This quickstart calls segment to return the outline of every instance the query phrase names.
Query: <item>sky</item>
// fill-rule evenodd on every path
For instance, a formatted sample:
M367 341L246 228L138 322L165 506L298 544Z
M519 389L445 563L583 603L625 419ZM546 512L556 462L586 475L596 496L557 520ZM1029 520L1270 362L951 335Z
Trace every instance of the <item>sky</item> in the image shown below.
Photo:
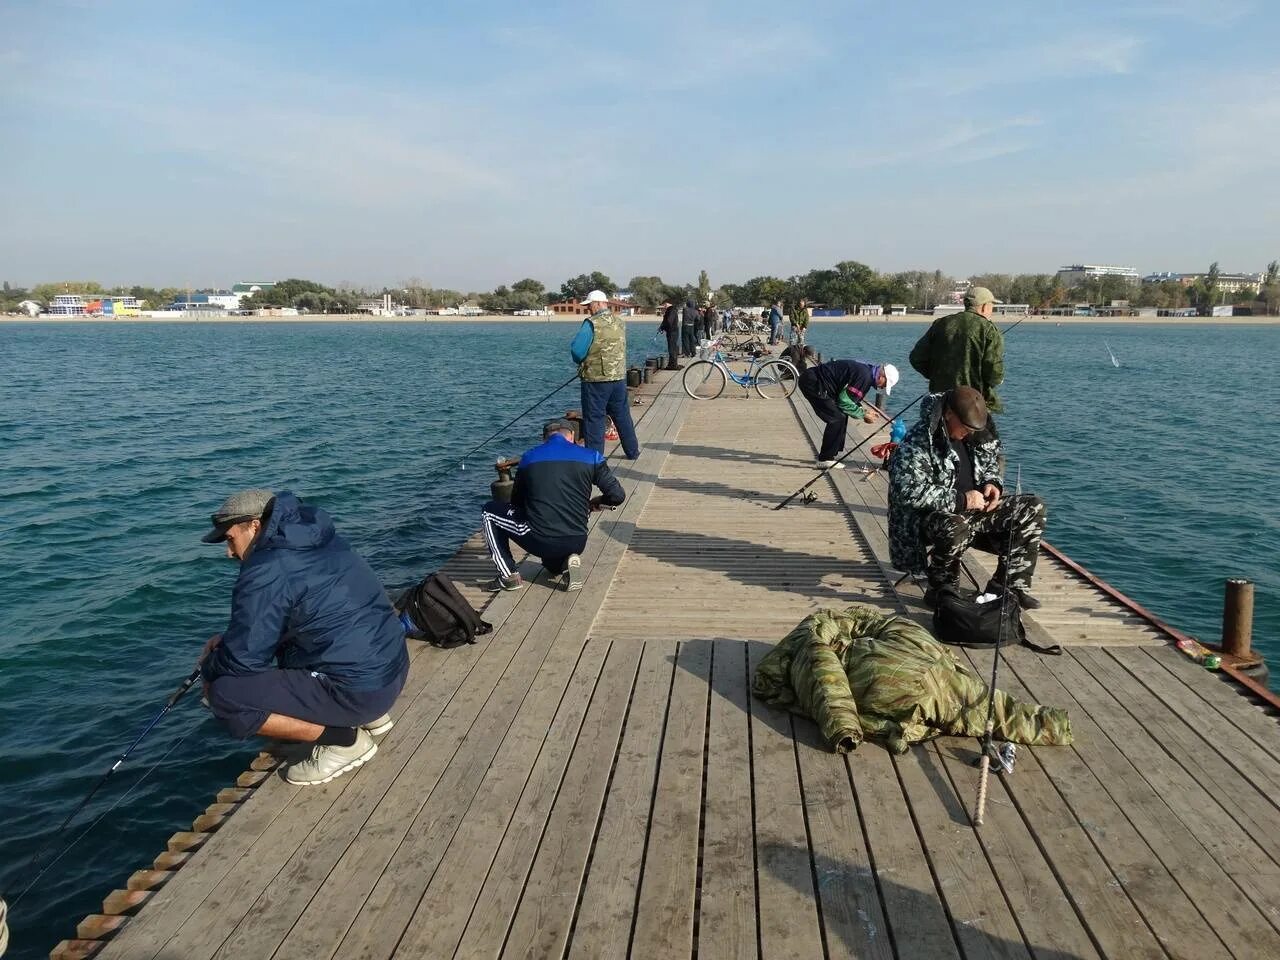
M639 273L687 283L705 268L716 285L766 274L785 276L853 258L883 271L1048 272L1073 262L1131 264L1144 272L1203 270L1216 259L1225 271L1258 271L1280 255L1280 4L1272 0L1136 0L728 2L320 2L0 0L0 278L21 285L70 279L199 287L294 276L375 287L410 282L474 291L532 276L556 288L565 277L600 269L621 283Z

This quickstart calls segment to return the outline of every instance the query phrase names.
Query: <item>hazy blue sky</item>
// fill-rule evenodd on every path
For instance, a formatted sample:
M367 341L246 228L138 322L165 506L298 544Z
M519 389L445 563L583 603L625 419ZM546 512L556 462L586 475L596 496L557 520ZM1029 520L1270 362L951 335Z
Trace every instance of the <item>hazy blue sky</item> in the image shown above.
M1146 271L1202 269L1216 258L1225 270L1257 270L1280 253L1280 4L1273 0L778 2L511 3L507 2L2 2L0 6L0 212L0 279L26 283L67 278L202 285L290 275L374 285L418 278L433 285L481 289L529 275L555 285L568 275L600 268L622 281L639 272L688 281L705 267L716 283L858 259L881 269L1052 271L1065 262L1122 262Z

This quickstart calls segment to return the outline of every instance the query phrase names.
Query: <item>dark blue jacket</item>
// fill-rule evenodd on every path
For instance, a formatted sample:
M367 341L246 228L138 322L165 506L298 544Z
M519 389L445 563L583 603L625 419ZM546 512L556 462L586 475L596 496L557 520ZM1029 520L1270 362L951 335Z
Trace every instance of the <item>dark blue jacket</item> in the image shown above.
M207 681L225 675L250 675L280 668L313 670L350 689L375 689L393 682L408 660L404 632L384 589L369 565L337 534L330 518L324 510L301 504L291 492L277 493L271 513L242 566L233 591L231 619L221 641L205 662L204 676Z
M534 533L545 539L572 538L586 536L590 497L593 485L601 490L604 502L612 506L620 505L626 499L623 489L600 453L573 443L560 434L553 434L548 440L524 454L517 469L511 503L521 510Z
M855 400L861 401L869 392L874 391L879 372L879 366L866 361L839 359L820 364L806 371L806 376L811 374L821 386L828 397L835 398L841 391L848 390Z

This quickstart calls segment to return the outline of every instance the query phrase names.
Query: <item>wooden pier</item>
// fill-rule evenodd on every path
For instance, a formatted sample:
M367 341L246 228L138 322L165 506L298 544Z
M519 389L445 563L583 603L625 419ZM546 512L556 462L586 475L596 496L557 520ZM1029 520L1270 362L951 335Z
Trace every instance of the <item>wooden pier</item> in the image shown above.
M377 757L359 771L319 788L290 787L265 754L146 870L140 871L52 955L116 960L474 958L1036 958L1280 958L1280 730L1273 709L1182 656L1163 629L1047 553L1036 586L1046 605L1026 618L1033 638L1064 644L1060 658L1010 650L1000 684L1019 696L1069 708L1077 739L1074 748L1022 748L1014 774L993 778L986 825L976 830L967 817L976 781L974 741L943 738L894 758L873 741L844 758L825 750L812 723L757 702L749 695L752 665L810 610L860 601L925 618L917 589L888 567L883 473L847 469L818 482L816 503L771 508L812 475L818 426L803 402L751 400L731 390L720 401L693 402L663 373L641 409L642 457L617 467L629 497L618 511L594 515L581 593L562 593L525 561L526 589L493 597L474 586L492 573L475 537L447 567L485 608L497 630L474 646L444 651L412 643L412 672Z

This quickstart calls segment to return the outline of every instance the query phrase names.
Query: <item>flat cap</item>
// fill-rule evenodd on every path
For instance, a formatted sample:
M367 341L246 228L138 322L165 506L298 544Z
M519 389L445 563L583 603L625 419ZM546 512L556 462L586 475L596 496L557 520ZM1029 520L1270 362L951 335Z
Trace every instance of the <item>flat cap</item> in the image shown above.
M967 386L957 386L946 393L946 405L960 420L965 426L975 431L985 429L989 420L989 412L984 398L978 390Z
M226 499L211 517L213 528L201 538L204 543L218 543L225 540L228 529L238 523L262 517L275 495L271 490L260 488L252 488L237 492Z

